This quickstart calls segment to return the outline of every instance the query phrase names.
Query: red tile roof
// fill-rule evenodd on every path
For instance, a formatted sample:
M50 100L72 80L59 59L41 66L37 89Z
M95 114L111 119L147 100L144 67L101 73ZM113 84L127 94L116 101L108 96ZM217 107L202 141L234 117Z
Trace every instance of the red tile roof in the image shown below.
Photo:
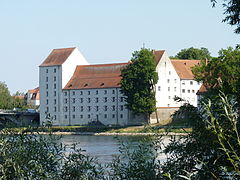
M64 88L65 89L81 89L102 88L109 88L120 87L121 73L121 69L125 67L129 63L117 63L115 64L109 64L89 65L81 65L77 66L74 73L72 77Z
M197 95L203 94L207 92L207 89L205 85L203 83L197 93Z
M165 51L166 50L161 50L155 51L154 49L153 53L155 56L155 60L156 64L158 64L163 55Z
M200 64L200 60L178 60L175 59L171 60L171 61L177 73L181 80L182 79L194 79L194 76L192 72L192 67L193 67Z
M75 47L73 48L67 48L57 49L53 49L49 56L48 56L40 66L40 67L43 66L47 66L62 65L70 55L73 51L75 48Z
M38 88L28 90L28 93L32 93L30 94L35 93L39 92L39 87L36 87Z

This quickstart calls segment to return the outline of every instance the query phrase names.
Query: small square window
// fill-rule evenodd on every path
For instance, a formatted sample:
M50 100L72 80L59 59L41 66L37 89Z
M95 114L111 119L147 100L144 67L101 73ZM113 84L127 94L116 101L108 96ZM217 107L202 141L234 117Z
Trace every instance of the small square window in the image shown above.
M115 118L115 114L112 114L112 118Z
M74 115L73 113L72 118L75 119L75 114Z
M88 114L88 118L89 120L91 116L89 115L91 114Z
M190 93L190 90L188 90L188 93Z
M120 114L120 118L123 118L123 114Z
M74 92L73 90L72 95L75 95L75 91Z
M190 81L190 85L193 85L193 81Z
M99 111L99 106L97 106L95 107L96 111Z
M112 108L113 111L115 111L115 105L113 105Z
M64 102L65 103L67 103L67 99L65 97Z
M182 93L185 93L185 89L182 89Z
M90 97L89 99L88 97L87 102L90 103L91 101Z
M83 91L80 91L80 95L83 95Z
M123 102L124 101L124 97L120 97L120 102Z
M80 111L83 111L83 106L81 106L80 109Z
M97 102L98 104L99 99L97 96L95 99L96 104Z
M170 79L167 79L167 83L170 83Z
M192 93L195 93L195 90L192 90Z
M83 117L82 113L80 116L81 120Z
M107 118L107 114L104 114L104 118Z
M112 94L115 94L115 90L112 90Z
M104 90L104 94L107 94L107 90Z

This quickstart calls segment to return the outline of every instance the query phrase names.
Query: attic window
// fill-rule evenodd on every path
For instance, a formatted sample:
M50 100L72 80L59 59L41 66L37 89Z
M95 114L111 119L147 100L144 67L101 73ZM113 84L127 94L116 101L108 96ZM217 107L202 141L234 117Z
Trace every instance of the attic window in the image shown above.
M84 87L88 86L87 82L84 86Z
M100 86L104 86L104 82L103 84L102 82Z
M71 83L68 87L70 87L68 88L72 87L72 85Z
M186 62L184 62L184 65L186 65Z

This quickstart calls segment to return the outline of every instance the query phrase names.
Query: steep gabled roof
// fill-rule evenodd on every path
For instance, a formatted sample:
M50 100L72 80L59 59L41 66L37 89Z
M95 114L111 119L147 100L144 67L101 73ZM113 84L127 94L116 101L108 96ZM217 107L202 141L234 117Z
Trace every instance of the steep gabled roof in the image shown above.
M115 64L108 64L88 65L81 65L77 66L74 73L72 77L64 88L65 89L81 89L102 88L109 88L120 87L121 73L121 69L125 67L129 63L117 63Z
M40 67L45 66L49 66L62 65L70 55L73 51L76 48L74 47L72 48L67 48L57 49L53 49L49 56L48 56L40 66Z
M203 83L197 93L197 95L199 95L203 94L207 92L207 89L205 85Z
M28 93L35 93L39 92L39 87L36 87L38 88L28 90Z
M182 79L194 79L194 76L192 72L192 67L193 67L200 64L200 60L180 60L172 59L171 61L177 73L181 80Z
M163 55L165 51L166 50L159 50L155 51L154 49L153 53L155 56L155 60L156 64L158 64Z

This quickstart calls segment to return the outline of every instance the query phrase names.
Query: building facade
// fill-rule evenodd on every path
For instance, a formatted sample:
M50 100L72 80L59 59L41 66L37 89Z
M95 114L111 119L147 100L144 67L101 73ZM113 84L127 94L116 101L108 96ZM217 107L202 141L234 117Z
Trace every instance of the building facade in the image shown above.
M50 114L54 125L81 125L93 122L99 122L105 125L134 125L141 124L148 121L147 117L143 115L136 116L125 107L125 98L121 92L120 82L121 78L121 69L126 67L128 63L103 64L95 65L90 65L76 48L65 48L61 49L54 49L39 67L39 73L40 99L41 103L40 108L40 122L46 121L46 114ZM157 104L158 109L175 108L179 107L184 103L173 101L176 96L184 99L192 105L197 106L197 102L196 93L202 84L195 82L191 69L194 65L196 65L200 62L197 60L170 60L166 51L154 51L155 59L157 65L156 70L158 73L159 79L156 85L156 96ZM157 120L151 119L152 123Z

